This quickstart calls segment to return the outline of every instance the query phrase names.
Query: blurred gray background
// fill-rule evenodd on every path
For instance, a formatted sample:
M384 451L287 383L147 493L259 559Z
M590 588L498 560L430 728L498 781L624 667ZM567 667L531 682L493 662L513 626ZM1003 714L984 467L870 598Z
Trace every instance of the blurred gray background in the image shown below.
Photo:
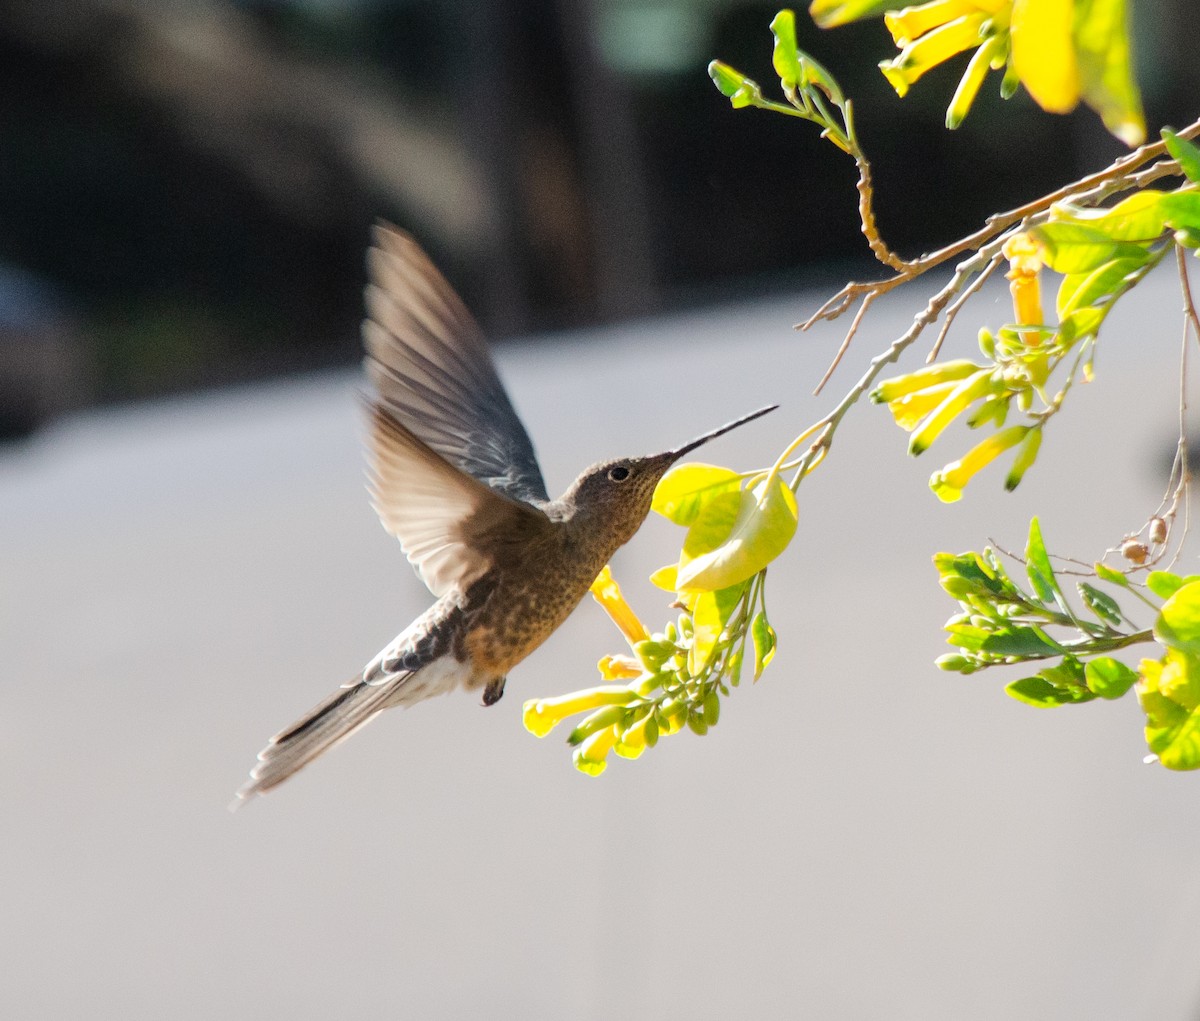
M782 648L761 682L736 691L709 737L679 736L593 780L575 772L559 731L539 742L520 727L521 701L595 683L594 662L623 640L590 602L510 679L507 697L488 711L464 695L389 714L273 795L232 816L225 808L266 738L349 676L430 601L364 497L356 333L367 225L382 214L418 232L499 340L498 360L555 492L597 458L662 448L771 400L782 410L708 448L714 462L756 467L835 402L875 351L904 329L933 283L879 304L825 396L808 396L842 336L842 322L799 336L790 329L860 264L850 168L823 155L802 126L728 108L702 71L715 55L768 82L772 8L715 4L111 3L7 4L0 13L0 260L3 443L0 450L0 795L8 835L0 852L0 1016L16 1018L410 1017L449 1018L1195 1018L1200 1015L1196 779L1142 764L1141 718L1133 700L1039 712L1006 698L1003 675L949 676L932 668L953 603L938 591L929 555L996 542L1018 549L1035 512L1052 548L1091 559L1142 523L1158 501L1174 441L1179 296L1170 272L1153 278L1120 307L1101 348L1095 385L1077 388L1018 494L1004 496L996 471L978 478L962 504L944 508L927 492L927 475L964 448L957 433L914 462L886 412L863 406L800 495L801 531L770 577L770 609ZM925 82L900 105L872 67L888 53L879 23L803 39L855 94L880 183L881 224L904 252L927 248L1112 156L1086 113L1066 120L986 103L955 136L937 128L953 82ZM1195 70L1176 66L1184 3L1137 8L1150 124L1194 118ZM645 576L673 556L678 530L653 519L613 565L632 603L652 627L672 614ZM949 340L948 355L971 356L974 327L1010 317L1003 286L986 289Z

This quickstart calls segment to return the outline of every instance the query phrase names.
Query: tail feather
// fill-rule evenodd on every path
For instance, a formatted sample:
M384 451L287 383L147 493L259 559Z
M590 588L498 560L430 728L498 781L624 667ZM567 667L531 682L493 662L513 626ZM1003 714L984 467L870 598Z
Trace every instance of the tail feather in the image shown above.
M274 736L258 756L258 762L251 772L249 781L238 791L235 806L257 794L265 793L285 781L306 765L354 733L390 704L389 700L412 675L407 672L391 676L384 684L368 684L357 678L334 692L331 696L289 727Z
M357 677L339 689L308 713L273 737L262 751L247 783L238 791L232 807L237 807L255 795L265 793L287 780L299 770L362 727L382 711L393 706L410 705L430 697L448 692L466 683L470 675L453 657L443 657L417 669L382 673L373 664L368 670L369 682Z

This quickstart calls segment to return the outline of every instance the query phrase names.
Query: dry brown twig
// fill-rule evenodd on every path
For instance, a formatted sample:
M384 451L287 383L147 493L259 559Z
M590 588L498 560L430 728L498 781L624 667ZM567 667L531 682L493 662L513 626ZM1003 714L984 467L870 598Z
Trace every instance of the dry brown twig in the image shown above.
M1053 205L1068 201L1081 206L1093 206L1116 194L1143 187L1160 178L1182 173L1174 160L1161 160L1166 153L1165 143L1160 141L1143 145L1103 169L1012 210L990 216L980 230L931 253L907 261L899 258L889 249L878 232L873 206L873 193L869 163L861 153L854 154L860 175L858 185L861 228L872 252L880 262L896 271L893 276L876 281L847 283L795 329L807 330L819 322L836 320L858 301L858 307L845 337L814 393L820 393L839 365L858 330L868 308L878 297L966 252L976 253L957 266L950 282L935 295L913 323L920 326L903 347L910 345L946 309L946 320L928 359L935 359L951 323L966 299L977 290L998 265L1003 241L1011 232L1025 230L1046 220ZM1200 119L1177 134L1188 140L1200 134ZM945 309L968 279L977 273L981 274L959 300ZM1161 161L1138 173L1137 169L1155 160Z

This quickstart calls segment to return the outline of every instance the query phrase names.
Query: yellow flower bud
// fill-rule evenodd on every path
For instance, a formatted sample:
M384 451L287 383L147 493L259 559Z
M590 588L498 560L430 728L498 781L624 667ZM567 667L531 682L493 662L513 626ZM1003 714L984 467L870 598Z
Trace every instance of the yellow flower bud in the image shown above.
M606 655L598 661L598 670L604 680L609 681L638 678L644 673L641 663L632 657L623 655Z

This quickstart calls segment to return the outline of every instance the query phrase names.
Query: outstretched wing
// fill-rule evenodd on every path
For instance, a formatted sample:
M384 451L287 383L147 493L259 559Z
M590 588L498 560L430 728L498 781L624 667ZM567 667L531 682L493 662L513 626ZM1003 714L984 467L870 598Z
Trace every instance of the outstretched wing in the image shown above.
M489 533L518 534L548 527L548 520L539 509L511 498L457 469L394 418L389 408L377 402L372 409L370 448L370 486L372 502L386 530L398 539L407 556L431 591L440 598L456 586L463 593L492 566L484 544L474 540Z
M363 326L367 369L376 388L379 404L389 416L456 468L509 497L536 504L549 500L531 443L499 379L480 330L464 304L413 239L397 229L379 223L374 229L374 246L368 253L369 284L366 290L367 319Z

